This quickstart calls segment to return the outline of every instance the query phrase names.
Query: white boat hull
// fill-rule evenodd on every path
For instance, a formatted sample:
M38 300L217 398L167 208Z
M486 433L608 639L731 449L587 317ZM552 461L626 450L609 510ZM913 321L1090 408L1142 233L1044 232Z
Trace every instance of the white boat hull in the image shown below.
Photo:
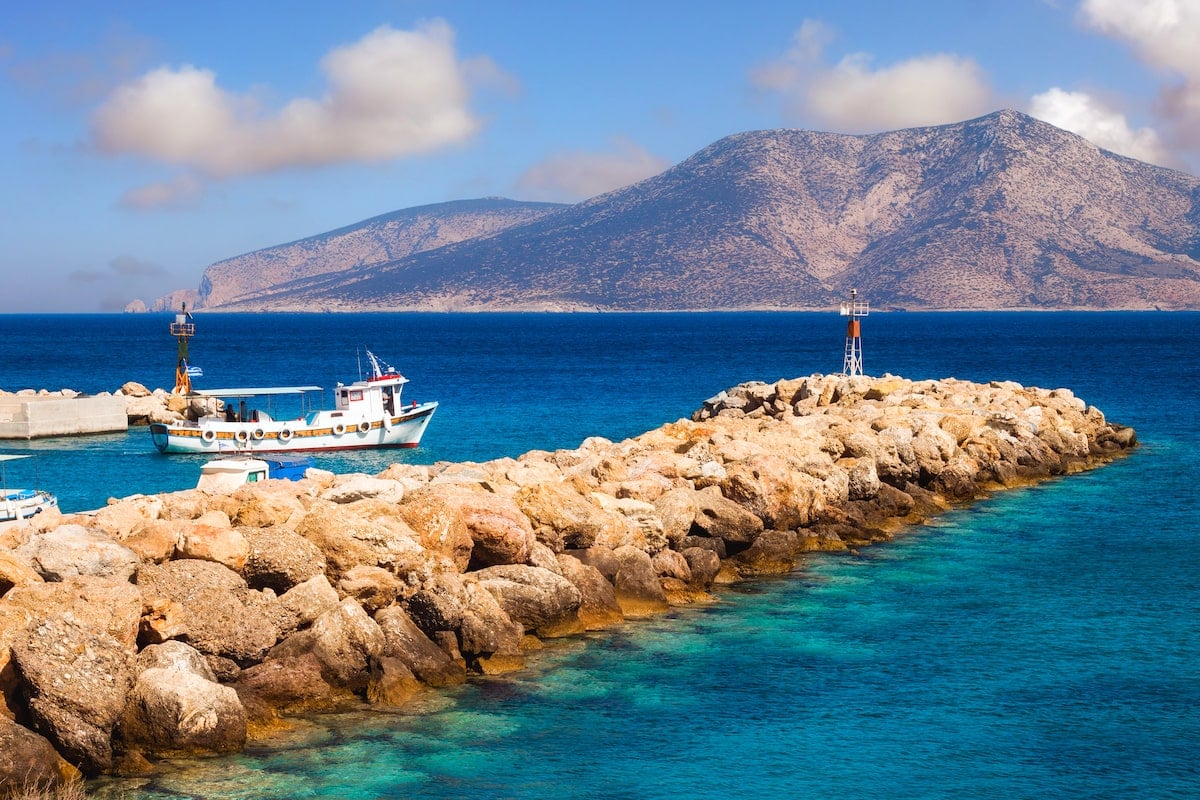
M46 492L34 490L9 489L11 490L0 490L0 527L14 526L20 524L45 511L57 506L57 497Z
M404 409L400 415L372 418L331 417L325 411L309 420L268 420L261 422L233 422L207 417L197 422L182 422L166 425L159 423L150 426L155 445L162 453L192 453L215 454L236 452L246 454L344 450L387 447L416 448L438 404L431 402Z

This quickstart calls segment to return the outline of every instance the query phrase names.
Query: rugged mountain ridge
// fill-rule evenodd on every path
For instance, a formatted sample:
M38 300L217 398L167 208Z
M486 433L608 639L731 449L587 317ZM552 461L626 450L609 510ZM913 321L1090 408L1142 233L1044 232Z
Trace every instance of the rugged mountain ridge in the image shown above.
M373 260L353 252L338 262L334 247L310 258L323 262L256 290L229 291L220 263L207 270L202 295L205 306L230 309L592 309L825 308L855 287L876 305L914 308L1200 308L1200 178L1115 155L1073 134L1008 109L963 123L858 136L791 130L745 132L720 140L660 175L575 205L522 210L486 233L420 248L391 259L381 243ZM249 254L265 263L296 260L296 244ZM348 241L370 222L334 233Z

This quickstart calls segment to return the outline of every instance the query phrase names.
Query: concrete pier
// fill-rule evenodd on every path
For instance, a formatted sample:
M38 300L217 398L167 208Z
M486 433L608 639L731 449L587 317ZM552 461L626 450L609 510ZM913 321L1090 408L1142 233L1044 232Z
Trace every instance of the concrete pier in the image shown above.
M125 398L121 395L71 396L60 394L0 394L0 439L28 439L46 437L124 431L128 428Z

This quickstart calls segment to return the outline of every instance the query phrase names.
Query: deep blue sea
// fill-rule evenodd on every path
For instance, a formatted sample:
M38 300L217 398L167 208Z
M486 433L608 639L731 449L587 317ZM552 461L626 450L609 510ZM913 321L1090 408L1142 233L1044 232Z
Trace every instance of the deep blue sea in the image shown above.
M151 781L103 786L125 798L960 798L1200 798L1200 432L1200 313L903 313L874 313L864 321L865 371L919 379L952 377L1070 388L1116 421L1136 427L1143 445L1132 456L1100 470L998 495L857 555L816 555L790 576L750 583L724 593L719 603L601 634L552 642L523 672L437 693L405 712L311 717L295 735L228 758L179 763ZM357 353L368 347L411 378L405 398L442 402L420 449L317 460L328 470L376 472L392 461L484 460L539 449L573 448L591 434L618 440L690 414L706 398L736 383L840 371L845 323L833 313L225 315L200 313L191 350L208 386L314 383L328 387L357 377ZM170 388L176 354L167 314L38 316L0 315L0 388L114 390L127 380ZM200 461L154 453L147 430L127 434L0 443L0 452L36 452L37 483L56 492L67 511L101 506L108 497L194 486Z

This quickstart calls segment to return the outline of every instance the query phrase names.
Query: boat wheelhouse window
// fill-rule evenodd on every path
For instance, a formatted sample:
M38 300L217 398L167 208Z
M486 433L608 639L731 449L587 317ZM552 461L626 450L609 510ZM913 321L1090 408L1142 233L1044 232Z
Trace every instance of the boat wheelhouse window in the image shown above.
M362 390L353 390L349 392L349 399L352 401L360 401L363 399L363 395Z

